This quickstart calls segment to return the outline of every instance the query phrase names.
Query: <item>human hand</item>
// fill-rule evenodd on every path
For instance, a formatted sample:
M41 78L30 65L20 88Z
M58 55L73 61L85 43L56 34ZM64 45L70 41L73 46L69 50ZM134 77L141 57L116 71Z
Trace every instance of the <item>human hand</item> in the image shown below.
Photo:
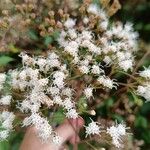
M21 145L20 150L59 150L63 148L64 143L68 141L72 144L78 143L80 139L77 133L83 125L84 124L84 120L80 117L81 118L65 120L63 124L62 124L55 130L62 139L63 140L61 145L60 146L56 145L54 145L51 141L47 143L42 143L39 138L38 138L36 133L37 131L35 127L31 127L27 129L25 136Z

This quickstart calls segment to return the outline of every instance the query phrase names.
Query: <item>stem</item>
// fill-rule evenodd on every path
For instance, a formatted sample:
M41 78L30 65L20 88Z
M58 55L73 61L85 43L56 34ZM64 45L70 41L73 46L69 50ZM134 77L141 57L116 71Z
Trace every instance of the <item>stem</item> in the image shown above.
M86 144L90 146L93 150L99 150L96 148L91 144L87 141L85 141Z
M139 83L141 83L141 81L137 79L132 75L131 75L126 72L119 70L117 71L128 76L133 79Z

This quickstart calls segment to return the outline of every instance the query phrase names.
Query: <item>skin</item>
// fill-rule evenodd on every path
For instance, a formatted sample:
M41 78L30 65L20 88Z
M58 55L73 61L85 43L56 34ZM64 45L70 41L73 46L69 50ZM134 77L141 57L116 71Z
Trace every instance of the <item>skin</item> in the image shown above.
M58 134L58 135L62 137L63 141L62 145L58 146L54 145L51 141L47 143L42 143L39 138L38 138L36 133L37 133L36 129L33 126L27 129L27 130L21 145L20 148L20 150L62 150L63 148L64 142L65 144L68 140L71 144L75 144L78 143L80 139L79 138L78 133L80 129L84 124L84 120L80 117L76 119L73 119L65 120L63 124L62 124L55 130Z

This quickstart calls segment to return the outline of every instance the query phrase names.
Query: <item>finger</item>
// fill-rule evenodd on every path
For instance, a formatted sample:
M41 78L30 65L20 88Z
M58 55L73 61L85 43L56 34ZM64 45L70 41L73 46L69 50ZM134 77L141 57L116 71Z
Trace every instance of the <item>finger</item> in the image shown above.
M84 122L84 120L80 117L76 119L71 119L67 120L61 125L56 129L56 133L57 132L59 136L61 136L63 141L62 141L63 143L67 141L68 139L71 143L75 143L74 142L75 137L78 142L79 140L78 133L79 129L83 126Z

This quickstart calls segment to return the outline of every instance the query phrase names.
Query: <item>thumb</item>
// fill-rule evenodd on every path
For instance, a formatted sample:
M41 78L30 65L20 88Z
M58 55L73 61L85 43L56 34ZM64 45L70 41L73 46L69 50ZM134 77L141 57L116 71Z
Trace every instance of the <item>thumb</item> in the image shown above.
M65 122L56 129L56 131L61 138L62 136L62 141L63 139L62 143L63 143L69 140L71 142L69 143L75 144L73 143L79 142L79 138L78 133L80 129L84 124L84 120L80 117L76 119L71 119L65 120Z

